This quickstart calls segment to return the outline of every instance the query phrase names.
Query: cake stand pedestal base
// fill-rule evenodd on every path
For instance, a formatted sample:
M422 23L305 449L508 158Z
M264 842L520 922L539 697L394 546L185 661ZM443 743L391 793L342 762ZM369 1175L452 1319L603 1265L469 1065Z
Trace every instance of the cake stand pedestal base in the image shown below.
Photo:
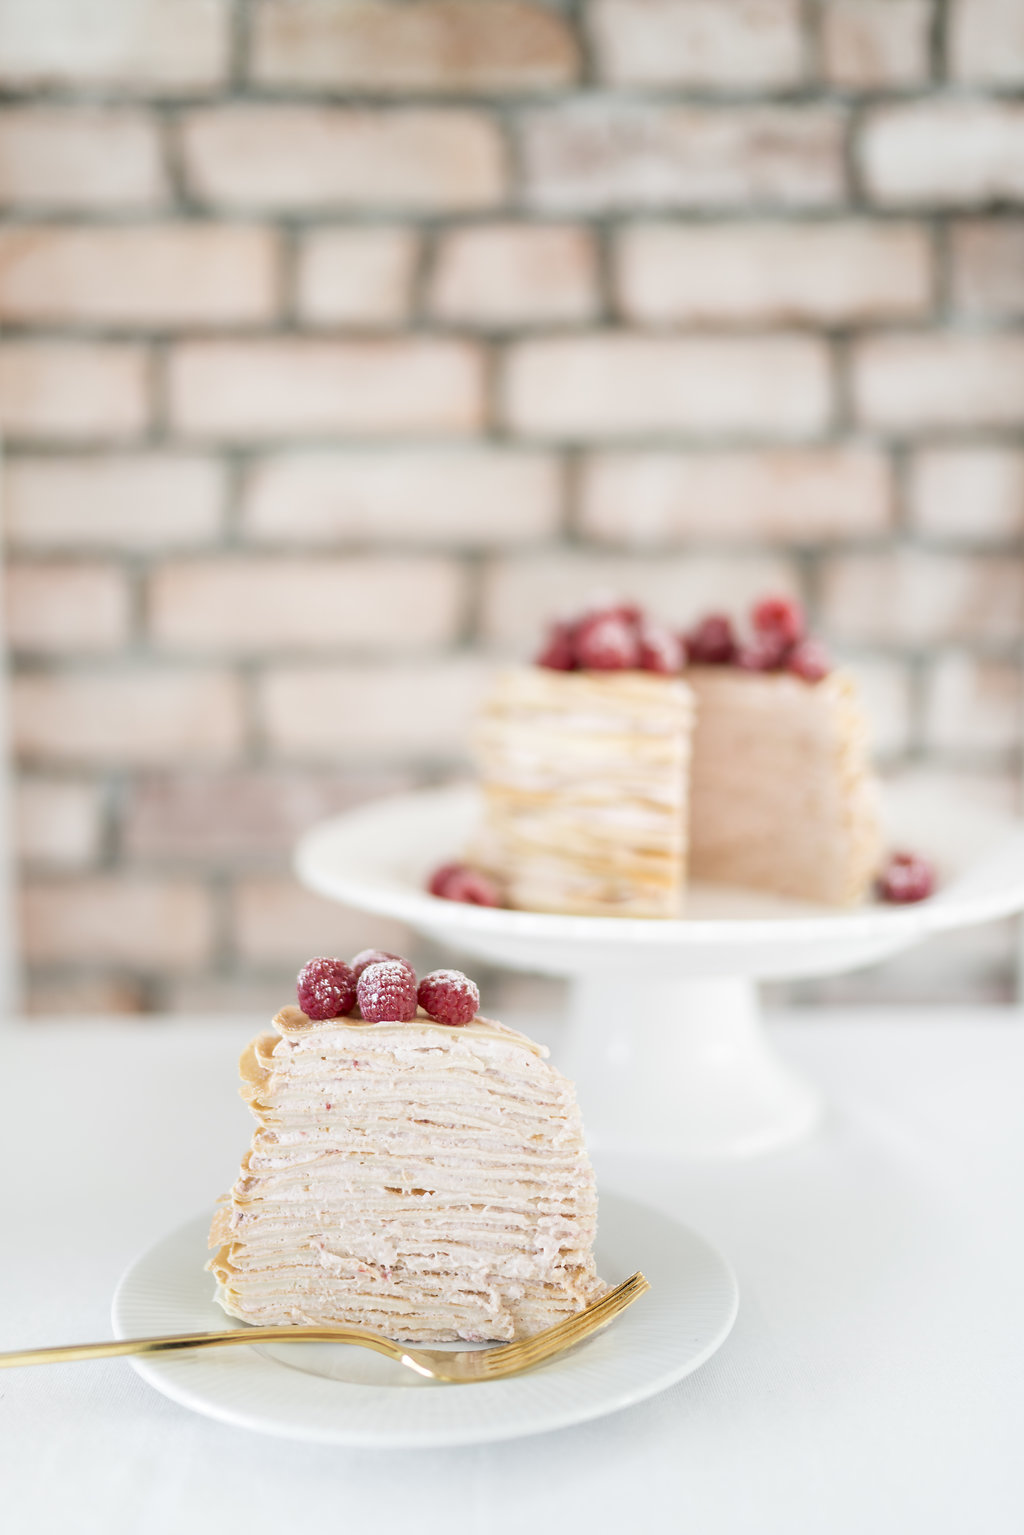
M823 1111L818 1094L776 1057L765 1035L755 983L745 978L658 979L641 983L612 971L573 979L568 1034L557 1064L575 1081L589 1143L597 1150L628 1150L695 1159L739 1157L757 1154L800 1138L814 1127Z

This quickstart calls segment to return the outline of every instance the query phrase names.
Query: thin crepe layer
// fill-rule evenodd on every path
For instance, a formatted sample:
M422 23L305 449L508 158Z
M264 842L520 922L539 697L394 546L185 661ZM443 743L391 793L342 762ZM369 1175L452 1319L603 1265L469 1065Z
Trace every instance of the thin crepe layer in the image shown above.
M210 1235L219 1302L230 1314L250 1322L318 1322L361 1326L404 1341L505 1340L527 1335L581 1309L601 1291L591 1250L596 1228L596 1193L572 1086L546 1063L544 1050L516 1032L481 1018L463 1029L445 1028L420 1015L412 1024L312 1023L296 1008L285 1008L274 1022L280 1034L257 1037L241 1059L242 1089L259 1124L237 1180L215 1215Z

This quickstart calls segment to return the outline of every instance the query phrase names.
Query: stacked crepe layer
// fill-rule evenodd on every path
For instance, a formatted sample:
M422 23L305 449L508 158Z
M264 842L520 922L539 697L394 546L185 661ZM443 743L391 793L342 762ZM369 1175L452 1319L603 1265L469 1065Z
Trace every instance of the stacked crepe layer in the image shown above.
M640 917L678 916L686 876L688 772L694 698L684 681L641 672L560 672L538 667L521 667L499 675L473 736L483 800L482 823L469 857L501 879L508 904L526 910Z
M691 777L690 867L693 880L771 891L809 901L845 906L863 898L879 866L881 848L876 782L870 766L867 720L853 678L839 670L813 685L787 673L753 674L725 667L693 667L686 674L698 702Z
M253 1323L353 1324L401 1341L509 1340L533 1333L583 1308L601 1291L591 1251L596 1228L596 1193L572 1086L545 1061L546 1052L524 1036L480 1017L462 1029L438 1025L421 1013L413 1022L368 1024L348 1019L313 1022L294 1006L274 1020L280 1034L257 1037L241 1059L242 1089L259 1124L237 1181L214 1218L210 1239L220 1304L232 1315Z

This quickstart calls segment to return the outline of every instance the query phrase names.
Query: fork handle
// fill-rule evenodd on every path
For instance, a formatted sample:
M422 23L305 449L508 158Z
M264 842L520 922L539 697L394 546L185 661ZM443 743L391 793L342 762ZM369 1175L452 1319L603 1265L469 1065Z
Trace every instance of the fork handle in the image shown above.
M393 1359L403 1360L407 1350L389 1340L363 1330L307 1325L267 1325L220 1331L163 1335L151 1337L57 1346L0 1353L0 1369L55 1363L67 1363L101 1358L181 1352L188 1350L265 1341L296 1341L348 1343L370 1348Z

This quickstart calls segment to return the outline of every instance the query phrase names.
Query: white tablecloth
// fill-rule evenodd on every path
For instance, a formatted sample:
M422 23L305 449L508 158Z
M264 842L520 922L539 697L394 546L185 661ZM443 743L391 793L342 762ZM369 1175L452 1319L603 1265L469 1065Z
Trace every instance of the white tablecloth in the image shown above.
M593 1535L661 1529L705 1535L1019 1535L1024 1525L1024 1027L1018 1014L811 1015L773 1026L778 1047L827 1092L831 1115L815 1139L763 1159L726 1166L654 1165L640 1157L598 1160L600 1181L642 1198L701 1230L732 1258L742 1287L739 1321L724 1348L699 1373L643 1404L583 1426L493 1446L445 1451L347 1451L255 1436L192 1414L154 1392L120 1360L0 1374L0 1526L6 1535L193 1535L334 1530L497 1535L577 1527ZM168 1229L205 1208L233 1179L251 1124L235 1092L235 1057L252 1024L180 1023L33 1025L3 1032L4 1102L0 1117L0 1348L109 1336L110 1296L126 1263Z

